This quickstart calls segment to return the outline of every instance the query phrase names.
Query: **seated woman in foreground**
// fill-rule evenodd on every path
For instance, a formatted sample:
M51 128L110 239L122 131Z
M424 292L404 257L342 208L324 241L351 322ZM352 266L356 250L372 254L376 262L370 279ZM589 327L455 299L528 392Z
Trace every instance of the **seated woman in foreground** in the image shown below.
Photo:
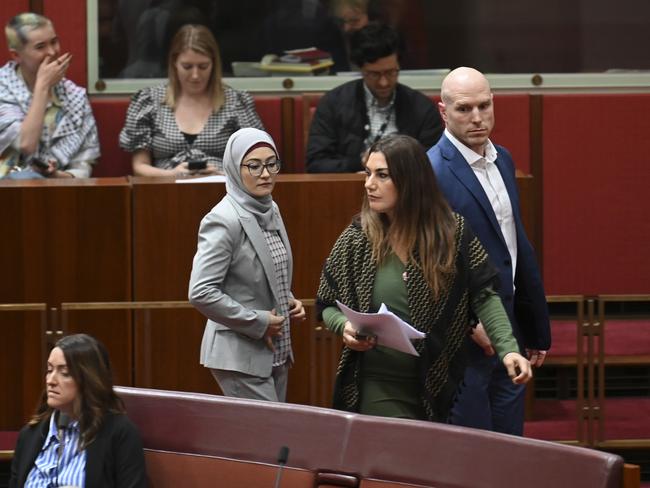
M185 176L189 174L214 174L222 171L222 158L228 138L240 128L247 127L263 128L252 98L248 93L236 90L224 84L222 80L219 48L212 34L206 27L197 25L184 25L173 38L168 59L168 83L141 90L135 94L128 109L126 121L119 138L121 148L132 153L133 174L141 176Z
M79 487L146 487L144 452L139 434L126 415L122 400L114 393L111 367L107 351L101 343L86 334L76 334L59 339L49 356L42 400L33 417L20 432L11 468L10 487L74 486Z
M489 262L487 254L462 217L452 212L438 188L432 168L423 149L415 139L404 135L391 135L376 142L370 148L365 162L366 174L365 193L361 213L339 237L324 266L317 297L317 303L327 327L342 336L344 345L337 374L334 396L334 408L374 415L446 422L463 375L465 364L464 346L474 315L483 323L497 352L515 383L525 383L532 377L530 364L520 353L504 308L494 289L497 272ZM336 305L336 299L358 312L376 312L383 303L400 318L426 334L426 338L415 342L419 357L376 345L373 337L362 338Z

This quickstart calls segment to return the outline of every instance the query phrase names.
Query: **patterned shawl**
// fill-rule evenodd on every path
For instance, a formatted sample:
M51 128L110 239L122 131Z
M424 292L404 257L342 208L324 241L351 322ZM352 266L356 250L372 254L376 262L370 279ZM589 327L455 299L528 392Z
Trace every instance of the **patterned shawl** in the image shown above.
M444 287L437 298L433 296L418 264L409 263L406 268L406 285L412 325L427 334L426 339L417 342L415 346L421 356L422 401L428 420L446 422L459 385L463 377L466 360L464 346L468 331L474 317L470 304L486 287L496 285L497 270L490 264L484 248L460 215L454 213L457 223L455 236L456 246L456 273L445 280ZM378 263L372 257L371 245L358 222L353 222L337 240L324 266L317 295L317 304L321 313L325 307L334 306L337 299L357 311L370 312L371 297ZM359 382L361 354L344 346L338 367L333 404L334 408L355 412L359 409Z

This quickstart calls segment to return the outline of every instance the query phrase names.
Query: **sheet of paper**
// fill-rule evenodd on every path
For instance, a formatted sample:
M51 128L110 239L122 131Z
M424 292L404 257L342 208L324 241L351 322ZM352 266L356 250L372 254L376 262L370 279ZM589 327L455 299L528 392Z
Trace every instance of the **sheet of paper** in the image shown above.
M225 175L212 175L208 176L192 178L180 179L176 179L176 183L206 183L225 182L226 178Z
M383 302L377 313L362 313L354 311L342 303L337 301L338 307L350 322L354 326L358 329L375 334L377 337L377 344L395 349L412 355L419 356L410 340L414 339L423 339L426 335L419 331L388 310Z

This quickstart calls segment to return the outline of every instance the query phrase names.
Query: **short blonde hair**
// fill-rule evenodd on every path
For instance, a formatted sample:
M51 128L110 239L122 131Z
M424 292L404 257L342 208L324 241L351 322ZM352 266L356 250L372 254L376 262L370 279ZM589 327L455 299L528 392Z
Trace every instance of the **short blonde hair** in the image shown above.
M10 19L5 27L5 31L8 47L14 50L19 50L26 45L28 41L27 34L36 29L47 26L52 26L51 20L39 14L30 12L26 12L17 15Z
M172 41L168 57L168 73L169 85L164 103L173 108L181 92L181 87L175 65L178 58L184 51L191 50L208 57L212 62L212 69L208 83L207 90L211 95L213 103L213 110L217 111L222 105L224 101L224 92L222 82L222 72L219 48L214 37L208 28L202 25L186 24L179 29Z

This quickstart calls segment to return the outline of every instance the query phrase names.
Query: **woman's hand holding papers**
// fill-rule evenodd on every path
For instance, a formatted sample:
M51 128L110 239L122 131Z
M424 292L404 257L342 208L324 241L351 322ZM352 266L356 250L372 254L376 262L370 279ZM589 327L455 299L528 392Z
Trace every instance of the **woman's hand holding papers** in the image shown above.
M343 343L349 348L360 352L364 352L375 347L376 343L376 336L369 335L362 338L359 335L359 330L354 328L350 321L346 321L343 333Z

